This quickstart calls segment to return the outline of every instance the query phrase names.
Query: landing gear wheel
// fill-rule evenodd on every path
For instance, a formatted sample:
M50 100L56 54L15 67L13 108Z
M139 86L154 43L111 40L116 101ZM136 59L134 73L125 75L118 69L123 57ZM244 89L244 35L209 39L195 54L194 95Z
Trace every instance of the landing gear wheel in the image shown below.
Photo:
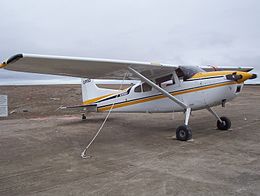
M187 126L185 125L181 125L183 126L179 126L176 130L176 139L182 141L186 141L191 139L192 137L192 133L191 129Z
M231 125L231 122L229 118L225 117L221 117L219 118L223 121L221 123L218 119L217 124L218 129L222 130L226 130L230 129Z
M82 114L82 120L86 120L86 115L84 114Z

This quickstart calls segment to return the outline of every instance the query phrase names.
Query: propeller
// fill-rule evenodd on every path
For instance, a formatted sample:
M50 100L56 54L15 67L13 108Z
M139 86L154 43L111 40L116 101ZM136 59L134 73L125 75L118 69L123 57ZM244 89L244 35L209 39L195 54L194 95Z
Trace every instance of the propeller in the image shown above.
M253 79L257 78L257 75L256 74L252 74L247 72L234 72L231 74L226 75L226 77L228 80L235 81L243 82L248 79Z

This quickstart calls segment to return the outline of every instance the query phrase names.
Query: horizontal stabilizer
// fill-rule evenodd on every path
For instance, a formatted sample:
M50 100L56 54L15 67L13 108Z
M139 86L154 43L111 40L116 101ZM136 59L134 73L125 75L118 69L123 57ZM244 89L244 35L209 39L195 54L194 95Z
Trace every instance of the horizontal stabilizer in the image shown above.
M97 112L97 104L90 104L86 105L82 105L68 106L62 106L57 109L82 109L89 112Z

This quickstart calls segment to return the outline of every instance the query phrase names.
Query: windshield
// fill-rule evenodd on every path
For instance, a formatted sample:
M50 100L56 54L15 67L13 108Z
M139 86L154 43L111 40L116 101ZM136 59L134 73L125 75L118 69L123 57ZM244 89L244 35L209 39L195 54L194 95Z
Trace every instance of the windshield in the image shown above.
M180 66L179 69L181 70L177 71L176 71L178 76L181 77L183 77L184 80L186 80L190 78L196 74L200 72L205 72L204 70L199 67L195 66Z

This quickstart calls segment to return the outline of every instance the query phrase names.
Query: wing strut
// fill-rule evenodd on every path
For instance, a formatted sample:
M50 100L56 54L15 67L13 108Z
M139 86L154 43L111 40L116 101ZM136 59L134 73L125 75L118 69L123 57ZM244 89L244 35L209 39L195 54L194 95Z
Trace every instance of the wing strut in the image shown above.
M176 98L168 92L162 88L157 85L153 82L138 72L132 68L130 67L128 67L128 69L142 80L146 82L148 84L156 89L160 92L165 96L167 97L185 109L189 108L188 107L186 104Z

